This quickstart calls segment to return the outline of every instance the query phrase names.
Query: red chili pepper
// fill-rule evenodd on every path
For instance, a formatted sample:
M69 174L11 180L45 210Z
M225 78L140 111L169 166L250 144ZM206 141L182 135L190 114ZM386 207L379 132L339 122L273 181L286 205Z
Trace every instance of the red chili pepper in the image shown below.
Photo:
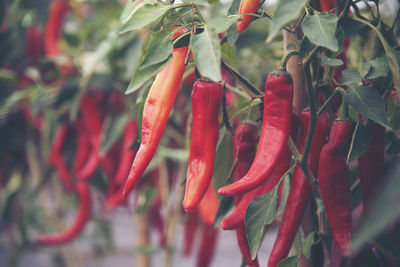
M68 132L69 134L70 127L68 123L65 123L59 126L55 134L52 144L50 153L48 159L48 165L55 166L61 182L66 190L69 192L73 191L74 187L71 180L71 176L65 163L62 153L62 149L68 137Z
M80 234L87 222L90 216L91 204L90 192L89 185L85 182L78 182L76 186L76 190L79 200L79 204L77 213L75 218L72 224L69 228L57 233L50 234L40 235L35 238L35 242L39 244L48 245L56 245L63 244L71 240Z
M48 18L46 25L44 40L44 44L47 57L53 57L59 55L60 53L58 46L59 39L61 34L62 26L64 18L68 11L69 7L68 1L64 0L54 0L50 5L49 9Z
M246 232L245 226L242 226L236 229L236 235L241 253L246 263L249 267L258 267L259 265L257 256L253 261L251 257L249 244Z
M189 213L187 213L187 219L184 224L184 230L183 251L183 256L187 256L190 255L193 248L195 236L199 223L199 216L197 211Z
M382 187L383 183L384 171L384 167L385 132L385 128L380 125L372 122L368 129L370 136L370 141L368 149L359 159L358 164L359 168L360 182L362 192L364 208L365 211L369 211L374 201L376 195Z
M97 108L96 102L91 98L86 95L81 97L80 102L80 109L82 113L82 119L87 132L88 137L91 148L86 162L83 167L79 169L76 173L76 177L81 180L88 179L96 170L99 165L100 161L100 157L99 157L101 142L100 144L101 126L101 121L102 123L101 115Z
M277 266L280 261L287 256L291 247L296 234L301 222L304 212L311 197L312 190L306 177L300 167L296 167L293 176L291 187L284 211L275 243L269 258L268 267ZM313 136L307 161L311 171L315 176L318 172L318 166L320 154L322 147L325 143L329 129L329 117L324 113L317 122ZM310 111L300 113L300 118L302 129L301 139L299 149L301 154L303 152L310 120Z
M145 103L143 111L142 130L141 143L132 165L128 178L123 191L123 195L127 195L138 182L154 155L161 138L167 122L169 114L171 110L177 94L177 91L181 82L185 69L185 61L188 49L188 47L181 47L173 50L172 55L172 60L157 75L151 87ZM180 33L183 31L179 31L176 33Z
M164 246L166 245L166 235L165 231L164 220L161 213L161 206L162 208L160 194L158 194L158 196L154 201L152 205L149 210L149 220L152 228L155 228L159 234L159 246L163 247Z
M320 157L318 176L320 187L321 195L332 231L333 236L340 250L344 256L349 256L349 245L351 241L352 224L351 215L350 186L350 180L349 169L346 163L347 156L351 142L354 129L354 122L346 120L339 120L334 122L330 131L330 135L328 143L322 149Z
M43 50L42 39L42 33L41 29L37 26L35 25L31 25L33 26L28 27L25 34L25 51L26 57L30 60L35 60L41 57L42 55Z
M206 225L203 229L201 242L197 257L196 264L197 267L206 267L210 266L212 260L214 255L218 236L218 229L213 229L213 227L209 225Z
M198 205L198 212L200 216L207 225L211 225L213 224L217 214L219 206L219 199L214 188L214 186L212 182L209 185L207 190L205 194Z
M241 14L256 13L260 2L259 0L241 0L239 10L239 14L243 16L239 17L243 20L237 22L237 29L240 34L242 32L246 29L253 19L253 15L243 15Z
M223 187L219 189L218 193L222 195L235 195L247 192L253 189L262 183L275 169L287 145L288 139L290 132L292 108L293 88L293 84L290 76L287 72L281 71L280 73L274 74L270 74L266 82L265 87L263 121L257 153L251 167L246 175L236 182L232 184Z
M206 192L209 186L213 173L213 168L216 151L216 146L218 141L219 129L218 113L221 105L222 95L222 85L217 83L202 81L196 81L194 85L191 98L192 102L192 111L193 119L191 141L188 167L185 194L182 206L187 211L195 209Z
M73 165L73 172L75 173L80 169L82 168L86 161L89 153L90 151L90 144L83 121L81 120L83 119L78 119L76 123L76 148L75 159Z
M291 158L291 153L288 147L286 147L283 154L280 157L279 161L277 165L273 171L261 185L254 189L248 192L243 195L240 201L232 212L221 221L221 227L225 230L229 230L236 229L244 225L245 213L247 208L251 201L258 197L271 191L276 185L279 180L282 176L288 169L290 164Z

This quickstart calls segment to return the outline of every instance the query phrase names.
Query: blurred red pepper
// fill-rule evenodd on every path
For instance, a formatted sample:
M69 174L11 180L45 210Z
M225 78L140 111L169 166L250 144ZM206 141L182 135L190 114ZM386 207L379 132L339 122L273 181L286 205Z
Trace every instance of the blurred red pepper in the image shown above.
M58 45L62 29L63 22L64 18L68 12L69 8L68 0L53 0L50 5L48 15L48 19L46 25L44 40L45 51L47 56L50 57L58 56L60 53Z

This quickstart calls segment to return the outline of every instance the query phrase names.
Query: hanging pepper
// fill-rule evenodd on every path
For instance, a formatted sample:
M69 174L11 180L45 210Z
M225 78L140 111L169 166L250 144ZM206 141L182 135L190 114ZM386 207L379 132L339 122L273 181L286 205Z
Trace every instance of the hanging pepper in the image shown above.
M100 157L99 157L101 142L100 138L101 132L101 127L102 120L101 115L93 98L87 95L81 97L80 102L80 110L82 114L82 118L90 144L90 152L87 158L86 162L76 173L76 177L81 180L88 179L96 170L99 165L100 161Z
M80 234L87 222L90 216L91 202L89 185L85 182L78 182L76 186L76 190L79 200L79 204L77 213L75 218L71 226L63 231L56 233L50 234L40 235L35 238L35 242L39 244L48 245L56 245L63 244L71 240Z
M252 13L256 13L260 2L259 0L241 0L239 10L239 15L241 15L241 20L237 22L237 31L240 33L244 31L246 29L253 19L253 15L243 15L244 14Z
M202 237L196 261L196 266L199 267L206 267L210 266L212 260L215 253L216 243L217 245L218 232L219 234L218 229L213 229L212 225L205 225L203 228Z
M207 190L205 194L198 205L198 212L200 216L206 224L211 225L213 224L217 214L219 206L219 199L214 188L214 186L212 182L209 185Z
M269 75L265 85L263 121L258 148L255 158L247 174L238 181L219 189L218 193L222 195L233 195L245 193L253 189L262 183L275 169L287 145L290 130L292 109L293 85L290 74L284 71Z
M30 60L35 60L39 59L42 55L43 48L42 41L42 33L39 27L35 25L31 25L33 26L28 27L25 34L25 51L26 57Z
M367 150L359 159L358 164L359 168L360 182L362 193L363 202L365 211L369 211L374 201L376 195L382 187L383 183L384 171L384 160L385 138L385 128L380 125L372 122L368 129L370 136L370 142Z
M183 251L183 256L187 256L190 255L193 248L195 236L196 236L196 232L199 224L199 217L198 212L194 211L196 212L187 213L187 219L184 224L184 230Z
M259 267L259 265L257 255L254 261L251 257L250 249L245 226L243 225L236 229L236 235L239 247L240 250L244 260L249 267Z
M194 85L191 98L192 102L192 109L193 119L191 141L188 167L185 194L184 199L182 204L184 209L188 211L195 209L208 189L213 173L213 168L216 151L216 146L218 141L219 129L218 113L220 108L222 97L222 85L217 83L202 81L196 81Z
M48 18L46 25L44 40L45 51L47 56L50 57L58 56L60 53L58 46L59 39L61 34L63 20L69 9L68 1L64 0L55 0L51 2L49 9Z
M75 173L80 169L82 168L86 161L89 153L90 151L90 143L86 131L84 123L81 118L76 121L75 127L76 131L76 150L75 157L73 165L73 172Z
M351 241L352 224L351 215L350 186L350 180L349 169L346 163L347 156L350 146L355 125L352 121L346 120L336 120L331 127L328 143L322 149L320 156L318 176L320 187L321 195L332 231L333 236L340 250L344 256L349 256L349 245Z
M123 191L123 195L127 195L138 182L154 155L161 138L167 122L169 114L176 97L178 89L182 79L185 69L185 61L188 50L187 46L174 49L172 53L172 59L157 75L151 87L148 95L146 99L143 111L142 128L141 143L132 165L128 178ZM177 31L176 35L183 33L183 29Z
M280 261L287 256L291 247L296 234L301 222L304 212L311 197L312 190L306 177L301 168L297 166L294 172L291 186L289 194L283 214L278 233L275 243L269 258L268 267L277 266ZM313 136L307 161L313 175L317 175L319 159L321 150L326 141L327 135L329 131L329 119L326 113L324 113L317 122ZM310 122L310 111L300 113L300 118L302 131L299 149L299 153L303 153L305 143Z
M70 126L67 122L57 128L51 147L51 150L48 159L48 165L56 167L57 173L60 179L60 180L67 192L72 192L74 187L71 180L71 175L68 170L62 154L62 149L68 137L69 129L70 131Z

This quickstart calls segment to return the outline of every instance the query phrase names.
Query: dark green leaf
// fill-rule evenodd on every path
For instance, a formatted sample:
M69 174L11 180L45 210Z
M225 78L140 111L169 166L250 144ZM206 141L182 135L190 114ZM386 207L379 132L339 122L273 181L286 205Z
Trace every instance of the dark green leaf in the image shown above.
M141 70L139 68L139 63L133 75L130 83L125 93L125 94L129 94L134 92L138 89L147 81L153 77L163 69L172 58L172 54L168 59L163 62L153 65Z
M197 34L192 38L191 48L194 54L196 66L202 76L218 83L221 79L220 62L221 58L221 54L218 35L207 27L206 26L201 34Z
M379 77L386 77L388 74L390 70L387 60L386 56L382 56L370 61L364 63L364 67L369 70L365 77L367 79L373 79Z
M233 206L233 197L223 197L220 203L216 217L214 222L213 225L214 228L217 228L224 217L226 216Z
M308 0L294 0L290 1L286 0L279 0L277 4L275 15L272 20L271 30L267 39L267 43L268 42L272 41L279 33L282 28L289 23L297 18L303 10L305 6L308 2Z
M227 31L227 36L228 42L230 46L233 46L236 42L238 40L239 34L237 30L236 24L232 25L231 26Z
M381 234L381 235L374 239L373 243L372 241L373 246L377 248L380 252L388 257L396 259L400 259L400 250L392 238L385 234Z
M348 164L354 160L358 159L362 154L367 151L370 140L370 136L368 131L364 126L361 120L358 120L353 136L350 148L347 159Z
M224 17L219 16L212 18L208 23L207 25L209 29L214 31L217 33L219 33L227 31L229 28L230 27L238 21L238 17Z
M107 152L112 146L122 135L124 129L130 117L126 116L115 115L111 115L109 116L108 116L104 124L103 128L100 155L104 156Z
M260 247L265 233L270 224L272 223L276 215L276 208L277 190L274 190L254 199L249 205L246 211L245 215L245 219L246 233L248 238L251 254L252 259L255 258Z
M241 0L233 0L228 10L228 11L227 15L229 16L233 15L238 14L238 12L240 5Z
M305 17L302 23L302 28L304 33L311 42L315 44L320 46L325 47L335 52L339 50L339 45L336 36L336 32L338 17L333 14L329 13L325 13L315 12L313 15Z
M146 53L143 56L143 58L139 67L140 70L144 69L147 67L157 64L166 60L171 55L173 48L173 43L171 39L174 33L175 32L169 29L165 29L152 34L147 45Z
M299 256L297 255L295 256L293 256L285 258L281 261L279 263L277 266L278 267L297 267L298 259L299 261Z
M358 83L362 81L361 75L355 70L351 69L345 69L342 73L342 81L337 81L344 85L349 85L354 83Z
M379 233L383 231L390 223L400 216L400 195L398 191L400 187L400 166L399 162L394 162L393 166L395 166L394 169L391 173L390 181L387 184L382 192L378 196L368 216L366 217L364 222L360 229L356 235L352 243L352 249L357 249L361 247L364 243L369 241L373 238Z
M303 242L302 245L302 252L307 259L310 259L311 251L312 246L315 244L315 232L311 232L310 235L309 233Z
M306 37L304 37L300 45L299 56L299 58L304 58L304 56L312 50L315 46L314 44L310 42L310 40Z
M373 88L369 87L350 87L346 92L345 99L356 111L370 119L388 128L391 128L388 124L387 119L385 112L385 104L377 90Z
M156 3L152 4L146 4L142 6L135 10L128 20L126 24L123 25L121 31L120 29L120 34L122 34L130 31L139 29L144 27L159 19L162 16L171 8L171 5L167 5Z
M325 55L321 53L318 53L318 56L321 60L321 64L328 66L332 66L335 67L343 65L343 61L340 59L329 58Z

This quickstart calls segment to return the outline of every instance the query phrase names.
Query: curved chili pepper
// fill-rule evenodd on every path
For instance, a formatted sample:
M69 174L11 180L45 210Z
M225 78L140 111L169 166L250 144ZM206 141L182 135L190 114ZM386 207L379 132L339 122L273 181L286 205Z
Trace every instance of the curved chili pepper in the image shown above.
M73 172L75 173L80 169L82 168L86 161L90 150L90 145L89 140L86 133L85 132L86 130L83 122L82 119L78 119L75 126L76 130L76 150L75 157L73 165Z
M359 170L360 182L362 193L364 208L365 211L369 211L373 203L376 195L382 187L383 183L384 171L384 165L385 133L385 128L380 125L372 122L368 129L370 136L370 142L367 151L360 157L358 162Z
M123 191L123 195L127 195L138 182L154 155L161 138L167 122L169 114L171 110L177 94L177 91L181 82L185 69L185 61L188 49L188 47L181 47L173 50L172 55L172 60L157 75L151 87L148 95L146 99L143 111L142 130L141 143L132 165L128 178Z
M250 253L250 249L245 226L243 225L236 229L236 235L238 242L239 247L244 260L249 267L258 267L259 265L257 256L253 261Z
M244 14L252 13L256 13L260 2L259 0L241 0L239 10L239 15L243 16L239 17L243 20L237 22L237 31L240 33L244 31L246 29L253 19L253 15L243 15Z
M199 267L206 267L210 266L212 260L215 253L215 249L217 241L218 235L218 229L213 229L212 225L205 225L203 229L202 236L198 253L196 261L196 266Z
M85 127L87 131L87 134L91 148L86 162L83 167L79 169L76 173L76 177L79 179L88 179L96 170L100 162L100 157L99 157L101 142L100 144L101 124L101 116L97 108L96 102L93 99L86 95L81 97L80 102L80 109L82 113L82 119Z
M320 0L319 3L320 3L320 7L322 12L328 12L335 8L335 0Z
M65 143L68 136L69 131L70 127L68 123L65 123L57 128L53 141L48 159L48 164L56 167L57 173L59 177L61 182L66 190L69 192L73 191L74 187L71 180L71 175L68 170L62 154L62 148Z
M30 60L35 60L41 57L42 55L43 48L42 41L42 33L39 27L35 25L31 25L33 26L28 27L25 34L25 51L26 57Z
M44 39L44 44L46 55L49 57L53 57L59 55L60 53L58 46L59 39L61 34L63 20L69 9L68 1L64 0L54 0L50 5L49 9L48 18L46 25Z
M199 219L198 212L196 211L187 214L187 219L184 224L184 230L183 251L183 256L187 256L190 255L193 248L195 236L199 222Z
M282 71L281 72L269 75L265 85L264 107L262 129L257 152L254 160L247 174L238 181L219 189L218 193L222 195L235 195L247 192L253 189L262 183L274 170L278 164L281 156L287 146L288 139L290 132L292 110L293 84L289 73Z
M35 238L35 242L39 244L48 245L56 245L63 244L71 240L80 234L87 222L90 216L91 205L91 201L89 185L85 182L78 182L76 186L76 190L79 200L79 204L77 213L75 218L72 224L69 228L57 233L40 235Z
M312 190L306 177L301 168L297 166L294 172L291 187L284 211L275 243L269 258L268 266L270 267L278 265L281 260L287 256L291 247L296 234L301 222L304 212L311 197ZM307 161L311 171L315 176L318 172L318 168L319 158L322 147L325 143L329 129L329 119L326 113L324 113L317 122L313 136ZM300 118L302 129L301 139L299 149L301 154L303 152L310 120L310 111L300 113Z
M340 250L344 256L349 256L349 246L351 239L352 226L350 192L350 180L349 169L346 163L347 156L350 146L355 125L352 121L346 120L339 120L334 122L330 131L330 135L328 143L322 148L319 165L318 176L320 187L321 195L332 231L333 236Z
M214 186L212 182L209 185L207 190L205 194L199 203L197 209L200 216L207 225L211 225L213 224L217 214L219 206L219 199L214 188Z
M273 171L263 183L256 188L248 192L243 195L240 201L232 212L221 221L221 227L225 230L229 230L236 229L244 225L245 213L251 201L258 197L271 191L276 185L279 180L282 176L288 169L290 164L291 158L291 153L288 147L286 147L283 153L280 157L279 161L276 167Z
M187 211L195 209L203 197L209 187L213 172L213 168L216 151L216 146L218 141L219 129L218 113L221 105L222 95L222 86L218 83L203 81L196 81L194 85L191 98L192 102L192 109L193 119L191 141L186 183L185 194L182 206Z

